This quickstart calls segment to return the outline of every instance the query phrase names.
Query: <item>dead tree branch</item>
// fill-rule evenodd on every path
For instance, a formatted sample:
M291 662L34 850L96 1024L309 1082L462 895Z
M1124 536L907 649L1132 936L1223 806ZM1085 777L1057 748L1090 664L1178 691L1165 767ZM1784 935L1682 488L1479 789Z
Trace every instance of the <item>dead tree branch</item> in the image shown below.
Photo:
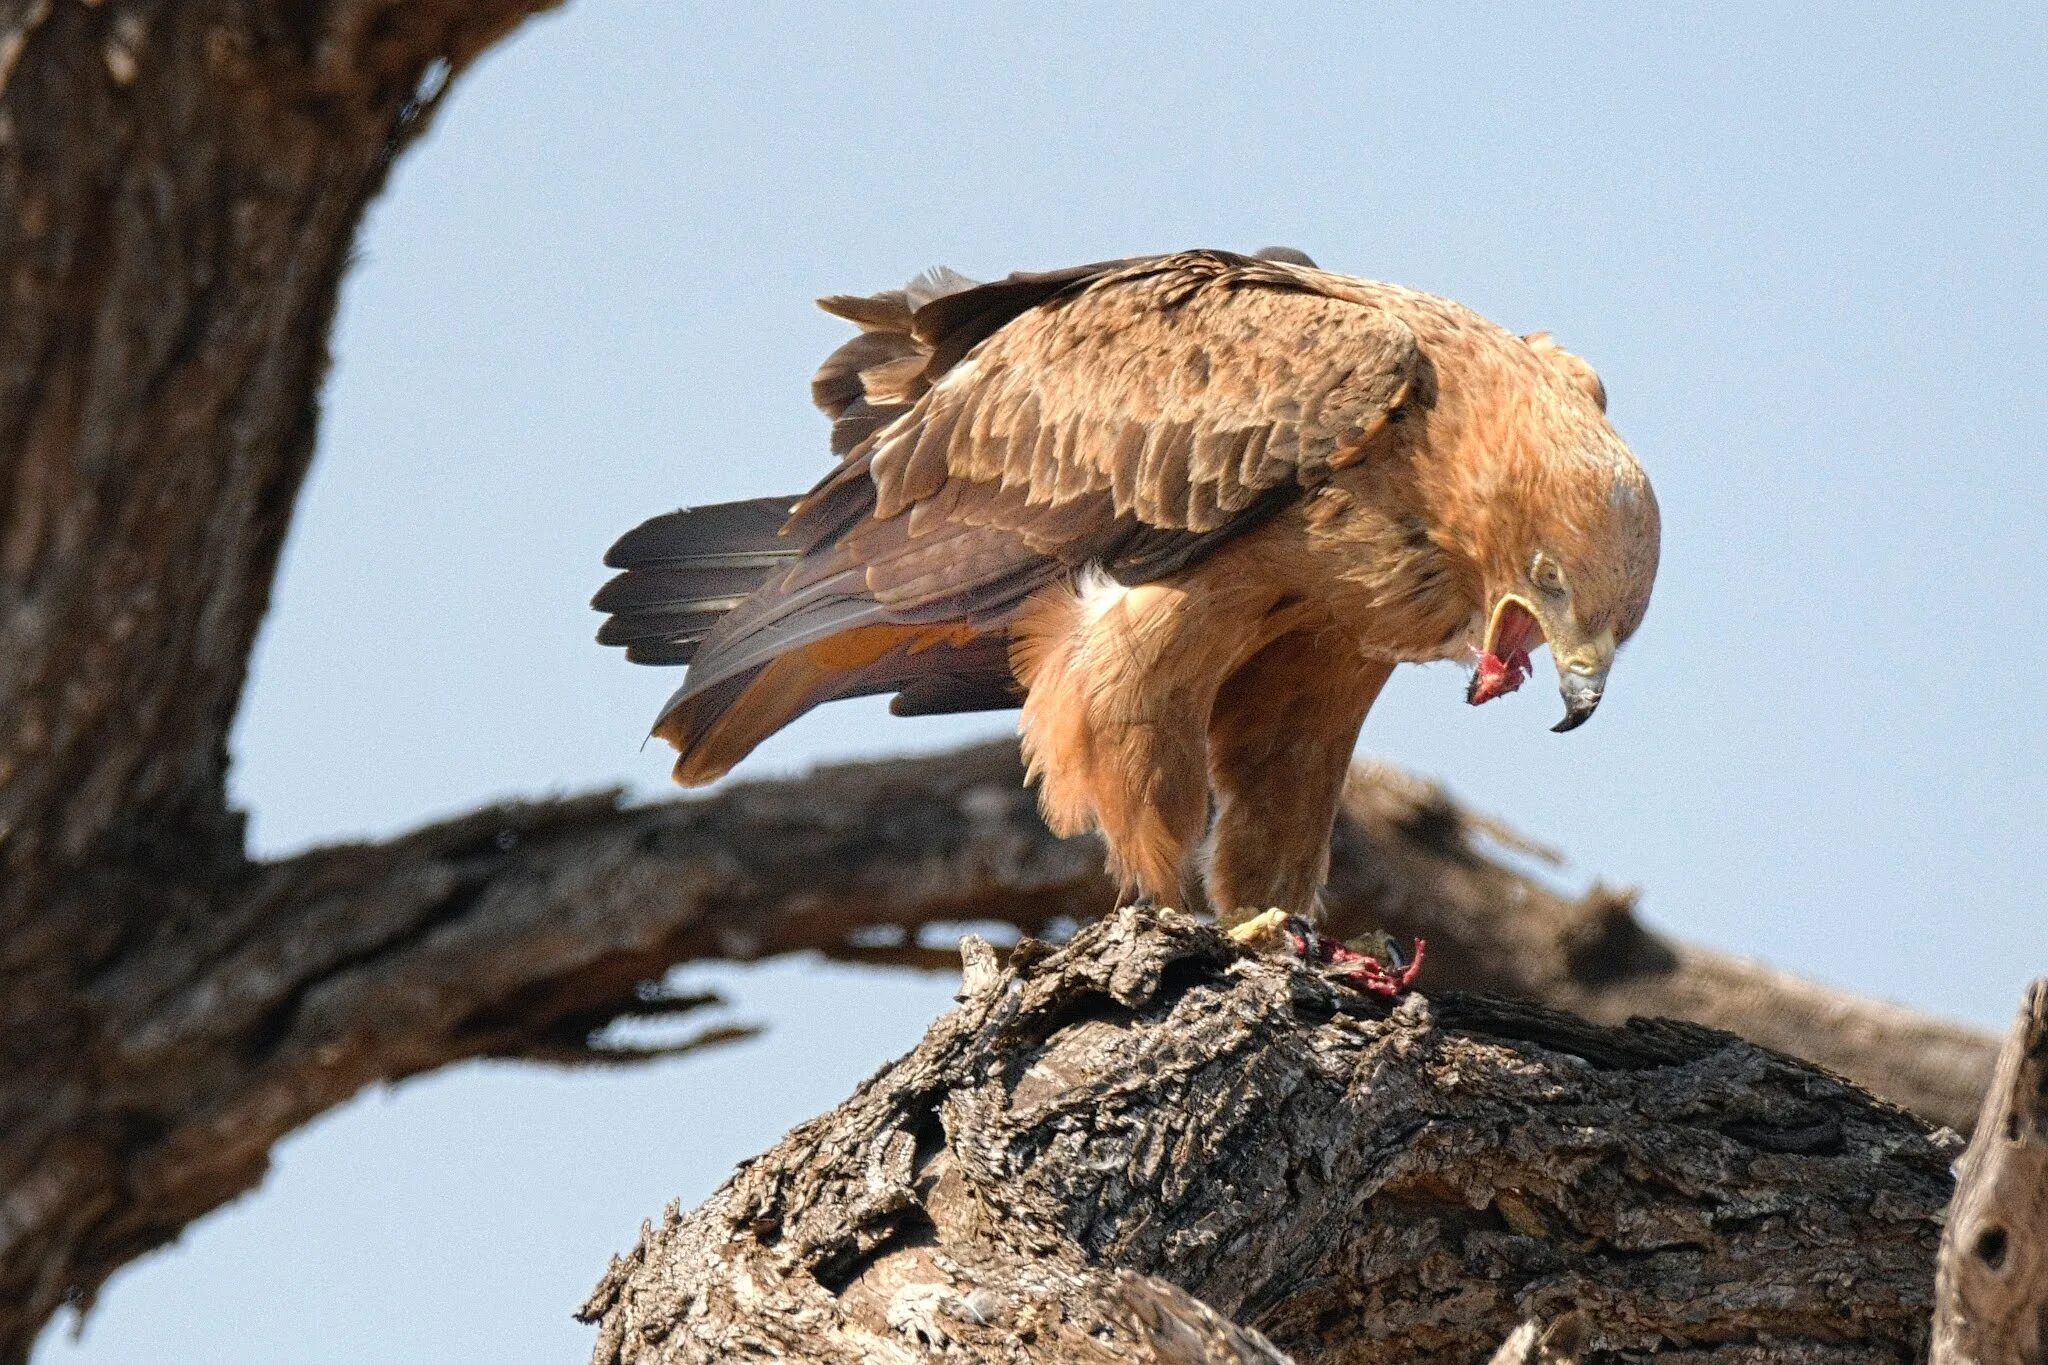
M1458 806L1439 788L1384 768L1367 767L1353 777L1338 838L1330 896L1335 923L1428 938L1432 964L1424 988L1480 991L1535 1000L1616 1025L1634 1016L1691 1019L1815 1062L1936 1123L1968 1132L1991 1072L1996 1042L1978 1030L1808 981L1782 971L1652 933L1634 916L1635 894L1597 887L1583 897L1561 896L1488 851L1502 846L1543 856L1510 829Z
M1666 1021L1610 1030L1540 1007L1451 994L1389 1007L1287 961L1250 957L1183 915L1123 910L1051 954L1027 945L1001 973L975 964L961 1007L836 1111L797 1129L688 1216L672 1208L608 1274L588 1305L604 1365L769 1359L809 1362L919 1361L936 1344L986 1362L1158 1360L1156 1334L1138 1328L1123 1272L1165 1280L1304 1363L1486 1359L1525 1320L1582 1315L1589 1360L1911 1362L1924 1353L1940 1214L1950 1192L1946 1151L1916 1122L1832 1077L1714 1030ZM1260 1360L1265 1341L1233 1339L1237 1359Z
M65 1296L88 1296L111 1268L173 1234L196 1209L150 1181L147 1154L192 1138L134 1081L133 1056L151 1045L111 1026L107 983L237 900L247 877L239 817L224 802L226 738L314 436L331 319L360 218L398 152L424 128L449 80L495 39L553 0L16 0L0 7L0 435L0 988L0 1360L21 1358L35 1329ZM229 1083L233 1064L178 1081L202 1092Z
M1958 1189L1943 1237L1937 1279L1933 1365L2041 1365L2048 1360L2048 978L2034 982L1999 1055L1974 1136L1958 1168Z
M815 951L852 959L958 963L946 926L996 920L1039 935L1096 915L1113 902L1093 841L1054 839L1038 820L1013 744L994 744L931 758L828 769L803 779L738 786L712 799L623 809L609 796L493 807L388 843L337 847L240 872L231 892L121 946L79 987L101 1047L92 1060L45 1045L20 1082L0 1085L26 1111L36 1075L60 1074L65 1120L0 1132L0 1157L18 1164L0 1260L26 1274L55 1263L86 1289L195 1218L258 1183L277 1139L364 1087L480 1055L585 1063L635 1059L600 1036L615 1020L681 1013L708 1001L665 997L658 985L674 963ZM1644 933L1614 897L1560 898L1486 855L1479 822L1424 785L1376 770L1356 781L1337 859L1337 917L1355 925L1384 922L1431 938L1428 987L1503 989L1600 1016L1716 1002L1695 963L1777 978ZM1786 997L1834 999L1834 1016L1968 1044L1966 1031L1786 979ZM1627 959L1582 950L1588 923L1631 947ZM1911 1096L1918 1060L1866 1073ZM1837 1030L1792 1041L1827 1055ZM682 1047L731 1036L714 1030Z

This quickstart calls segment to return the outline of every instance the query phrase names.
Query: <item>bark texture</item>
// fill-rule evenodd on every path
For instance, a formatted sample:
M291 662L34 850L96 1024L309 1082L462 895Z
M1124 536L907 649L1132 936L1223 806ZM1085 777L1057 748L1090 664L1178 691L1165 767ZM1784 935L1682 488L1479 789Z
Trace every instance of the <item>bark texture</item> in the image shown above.
M985 946L969 944L962 1005L836 1111L797 1129L687 1217L672 1209L608 1274L588 1305L604 1365L705 1361L908 1362L942 1357L1011 1362L1158 1360L1158 1322L1193 1319L1159 1280L1263 1337L1221 1337L1208 1358L1257 1360L1269 1348L1318 1363L1488 1359L1525 1320L1580 1316L1584 1360L1906 1362L1923 1357L1949 1154L1921 1123L1824 1073L1714 1030L1667 1021L1607 1029L1536 1006L1474 996L1411 997L1393 1008L1287 960L1251 956L1183 915L1123 910L1055 952L1027 943L999 970Z
M313 437L330 320L361 212L456 71L546 0L0 0L0 612L0 1132L0 1359L19 1358L33 1329L65 1295L88 1295L110 1268L174 1231L196 1208L153 1185L132 1154L164 1145L172 1120L148 1094L123 1093L139 1042L109 1029L106 987L124 961L214 915L246 890L240 822L223 801L226 737Z
M1933 1365L2048 1365L2048 978L2033 983L2002 1049L1974 1137L1958 1168L1959 1187L1944 1233L1938 1273Z
M1815 983L1758 963L1651 933L1635 915L1636 893L1597 886L1582 897L1562 896L1497 855L1504 849L1553 863L1558 859L1495 821L1460 808L1438 787L1380 766L1355 769L1340 822L1330 896L1333 923L1342 931L1379 926L1396 935L1428 938L1432 959L1422 979L1423 988L1480 991L1534 1000L1617 1026L1636 1016L1686 1019L1735 1032L1756 1043L1808 1059L1933 1122L1968 1131L1989 1078L1997 1044L1981 1031ZM1666 914L1681 919L1685 908L1666 899Z

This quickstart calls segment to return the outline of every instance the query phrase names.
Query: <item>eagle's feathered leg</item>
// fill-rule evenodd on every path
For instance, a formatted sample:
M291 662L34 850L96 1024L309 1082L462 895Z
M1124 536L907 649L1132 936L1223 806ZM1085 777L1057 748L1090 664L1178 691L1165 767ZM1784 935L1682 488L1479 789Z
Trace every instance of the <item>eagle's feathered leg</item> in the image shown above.
M1064 836L1098 828L1107 844L1111 869L1127 896L1136 892L1166 905L1201 906L1195 854L1205 832L1209 807L1208 722L1221 681L1290 622L1270 611L1279 592L1199 571L1181 584L1154 583L1128 589L1095 579L1042 594L1020 618L1014 631L1013 665L1027 693L1022 720L1024 754L1049 826Z
M1237 670L1221 688L1208 725L1209 769L1217 804L1208 873L1209 896L1220 920L1229 927L1271 908L1313 921L1320 915L1319 891L1327 875L1332 828L1355 741L1366 715L1393 668L1390 663L1365 659L1334 631L1299 630L1275 640Z

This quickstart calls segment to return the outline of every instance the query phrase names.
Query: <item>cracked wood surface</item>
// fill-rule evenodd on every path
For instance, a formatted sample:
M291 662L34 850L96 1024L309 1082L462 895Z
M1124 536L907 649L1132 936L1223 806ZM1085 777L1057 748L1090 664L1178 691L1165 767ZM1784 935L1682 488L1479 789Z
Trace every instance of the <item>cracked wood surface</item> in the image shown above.
M1003 921L1040 935L1101 913L1113 903L1094 841L1055 839L1039 821L1013 745L1004 742L927 758L826 769L806 778L736 786L712 798L623 809L610 795L492 807L384 844L340 846L241 871L228 894L172 917L105 957L77 989L99 1045L90 1053L42 1038L0 1096L30 1117L0 1132L0 1162L8 1166L0 1267L22 1278L55 1272L86 1293L115 1269L260 1181L276 1140L364 1087L480 1055L573 1063L627 1061L650 1054L607 1046L601 1033L613 1020L688 1013L709 997L665 997L658 985L671 964L810 951L867 961L958 964L954 948L919 944L963 921ZM1497 990L1615 1019L1640 1010L1762 1026L1775 1019L1860 1020L1862 1027L1776 1037L1915 1100L1924 1058L1912 1044L1887 1056L1880 1040L1930 1036L1959 1053L1990 1044L1967 1031L1649 936L1610 892L1560 898L1487 852L1502 831L1461 811L1434 788L1377 768L1355 777L1338 842L1333 919L1354 927L1381 922L1432 941L1423 987ZM1713 983L1749 973L1771 1012L1753 1020L1732 1011ZM23 1339L66 1294L62 1282L15 1310ZM160 887L135 887L131 906L165 905ZM679 1048L733 1036L711 1029Z
M87 1298L109 1271L219 1199L185 1200L172 1166L139 1156L195 1139L186 1124L206 1107L163 1101L168 1088L208 1093L243 1062L197 1056L191 1078L137 1076L148 1041L122 1034L107 1014L106 984L237 902L247 877L240 818L224 801L227 736L314 436L331 319L360 218L398 152L423 129L449 79L545 0L0 0L0 576L0 1067L0 1360L22 1358L36 1327L65 1298ZM261 1128L216 1135L232 1147L270 1141Z
M1252 1359L1273 1348L1306 1363L1485 1360L1527 1320L1574 1319L1582 1360L1905 1362L1923 1358L1950 1151L1919 1122L1828 1075L1715 1030L1670 1021L1607 1029L1537 1006L1475 996L1412 997L1392 1007L1286 960L1253 956L1178 913L1123 910L1056 951L1025 943L1004 970L971 941L962 1005L837 1110L798 1128L689 1215L672 1208L608 1273L584 1311L600 1327L599 1365L764 1359L839 1363L968 1359L1003 1362L1157 1360L1157 1340L1133 1312L1131 1283L1163 1281L1260 1336L1220 1340L1209 1359Z

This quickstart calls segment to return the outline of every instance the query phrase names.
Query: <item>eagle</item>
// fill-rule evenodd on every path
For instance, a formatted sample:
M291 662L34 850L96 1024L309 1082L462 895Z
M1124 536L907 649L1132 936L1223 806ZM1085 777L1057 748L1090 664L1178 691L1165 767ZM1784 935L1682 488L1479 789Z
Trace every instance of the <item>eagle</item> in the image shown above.
M652 730L676 748L675 779L696 786L725 774L766 737L823 701L888 693L899 716L1021 708L1022 749L1048 825L1062 836L1098 830L1125 895L1214 911L1229 925L1272 910L1314 921L1342 785L1363 721L1396 664L1445 660L1473 663L1466 699L1480 704L1519 687L1540 644L1552 652L1570 731L1600 704L1616 652L1644 620L1659 557L1660 513L1646 474L1606 417L1606 393L1594 369L1543 334L1517 335L1440 296L1320 270L1299 252L1275 248L1255 255L1200 249L976 282L941 268L889 292L819 301L859 330L816 371L811 393L831 421L836 466L808 493L670 511L631 530L610 549L599 638L641 663L689 665Z

